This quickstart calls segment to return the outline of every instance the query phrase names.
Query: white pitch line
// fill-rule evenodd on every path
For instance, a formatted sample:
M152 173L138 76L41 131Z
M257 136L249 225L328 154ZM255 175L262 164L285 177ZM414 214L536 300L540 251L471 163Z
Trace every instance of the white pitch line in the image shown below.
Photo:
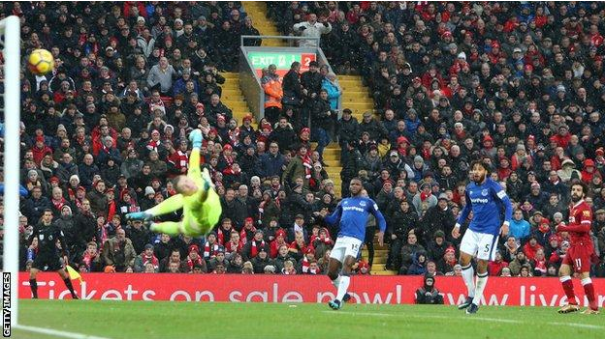
M548 325L561 326L565 326L581 328L588 329L601 330L605 329L605 327L603 326L587 324L567 323L563 323L549 322Z
M323 313L330 314L336 314L368 316L385 317L421 318L442 319L452 319L452 317L436 315L425 315L403 314L384 313L362 312L323 311ZM530 323L522 321L510 319L506 319L483 317L470 316L464 318L465 320L478 321L488 321L502 323L517 324ZM549 322L548 325L558 326L573 327L594 330L605 330L605 326L586 324L569 323Z
M44 334L66 338L73 339L109 339L109 338L90 335L72 332L69 332L57 330L38 327L29 326L21 325L17 325L12 328L16 329L36 333Z

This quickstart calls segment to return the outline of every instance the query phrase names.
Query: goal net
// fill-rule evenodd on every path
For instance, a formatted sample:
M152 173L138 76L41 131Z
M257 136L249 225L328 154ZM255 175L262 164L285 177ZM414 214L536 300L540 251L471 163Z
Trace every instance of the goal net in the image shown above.
M21 88L20 83L21 56L20 45L20 19L14 15L0 21L0 60L2 64L0 68L0 115L4 133L0 136L2 140L4 199L4 218L3 255L3 309L6 313L7 302L5 289L10 288L10 295L9 302L11 322L13 326L17 325L18 319L18 279L19 269L18 265L19 243L18 223L19 215L19 187L20 179L19 175L20 153L20 110L21 106L20 95ZM6 273L10 273L10 278Z

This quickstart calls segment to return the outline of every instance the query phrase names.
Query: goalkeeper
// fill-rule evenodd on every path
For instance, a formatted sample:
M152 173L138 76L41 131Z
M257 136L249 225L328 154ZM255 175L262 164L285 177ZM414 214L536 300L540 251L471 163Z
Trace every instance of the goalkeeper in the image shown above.
M179 176L174 179L174 187L178 193L159 204L145 211L126 214L126 220L150 220L155 217L183 209L183 219L179 222L171 222L151 223L150 228L153 232L175 235L182 234L194 237L206 235L218 223L222 210L219 196L216 193L207 169L200 171L200 150L203 138L200 130L196 129L190 133L189 137L193 147L190 157L188 174Z

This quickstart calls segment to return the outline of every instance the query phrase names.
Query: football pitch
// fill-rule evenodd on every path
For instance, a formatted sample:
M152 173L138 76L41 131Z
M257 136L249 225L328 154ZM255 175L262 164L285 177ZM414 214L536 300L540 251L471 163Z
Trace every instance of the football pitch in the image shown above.
M207 303L167 302L144 302L49 300L21 300L20 305L20 325L76 333L72 336L52 335L14 329L13 338L85 338L89 336L99 338L273 338L300 338L311 339L334 338L502 338L603 338L605 331L604 315L557 314L555 308L521 307L482 307L477 315L469 316L451 306L381 305L368 305L348 304L339 311L330 310L326 304Z

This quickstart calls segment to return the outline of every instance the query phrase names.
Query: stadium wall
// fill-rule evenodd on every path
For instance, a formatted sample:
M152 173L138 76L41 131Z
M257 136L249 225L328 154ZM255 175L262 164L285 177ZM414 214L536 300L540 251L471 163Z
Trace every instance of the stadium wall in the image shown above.
M201 302L244 302L325 303L334 297L335 290L326 276L308 276L227 275L141 274L119 274L93 273L83 275L84 282L73 281L75 287L81 299L110 300L178 301ZM491 277L485 293L485 304L497 306L558 306L566 304L567 300L557 278L507 278ZM422 277L402 276L357 276L352 279L349 290L353 297L354 302L366 304L413 304L416 289L422 285ZM57 299L70 298L69 293L56 273L42 273L38 275L39 297L43 299ZM443 293L446 305L456 304L463 300L466 289L461 279L454 277L436 277L436 287ZM19 298L31 298L27 273L20 273ZM605 306L605 279L593 279L600 307ZM579 280L575 280L576 292L583 304L587 305Z

